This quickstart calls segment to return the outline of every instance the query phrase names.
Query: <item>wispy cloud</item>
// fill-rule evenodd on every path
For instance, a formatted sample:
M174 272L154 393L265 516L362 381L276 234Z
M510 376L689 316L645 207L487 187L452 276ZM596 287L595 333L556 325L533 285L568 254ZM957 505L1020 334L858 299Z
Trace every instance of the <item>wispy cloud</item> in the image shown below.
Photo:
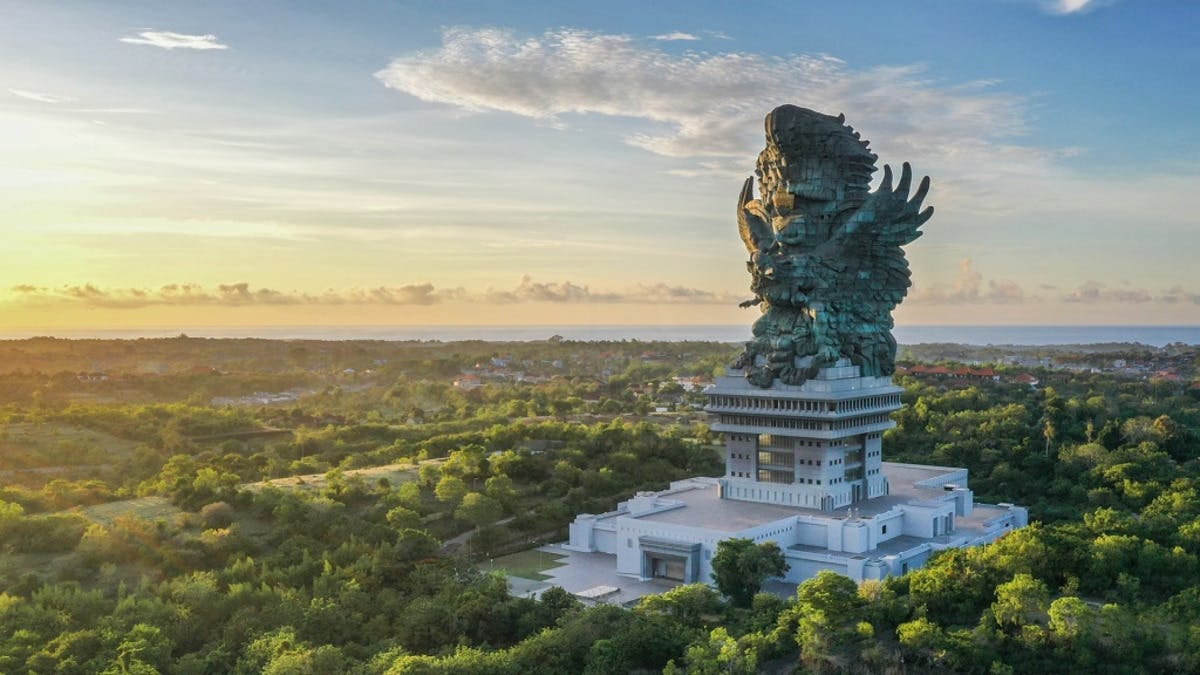
M1159 291L1136 287L1126 284L1115 286L1093 280L1088 280L1060 298L1063 302L1090 304L1100 303L1139 304L1157 303L1168 304L1189 304L1200 305L1200 291L1187 289L1178 285Z
M153 46L169 50L178 49L207 50L226 50L228 46L219 42L217 37L212 34L195 35L164 31L147 30L138 33L136 37L130 36L119 38L119 41L130 44Z
M8 89L8 92L13 95L24 99L41 103L54 104L70 102L76 100L70 97L61 96L35 91L19 89Z
M440 48L396 58L376 75L385 85L427 101L442 103L471 111L499 111L562 124L564 115L593 113L641 120L642 128L628 135L626 142L659 155L691 158L752 157L759 143L762 114L785 100L817 107L827 112L850 111L857 125L885 139L894 150L949 157L1001 150L1024 155L1026 149L1002 146L1006 140L1026 132L1025 104L1022 98L997 91L992 81L949 85L932 81L919 66L909 64L856 68L839 59L823 54L797 54L783 57L741 52L672 54L630 36L571 29L552 30L534 38L519 37L508 30L455 28L445 31Z
M28 306L75 305L93 308L132 309L160 306L213 306L360 305L425 306L451 302L501 304L536 303L691 304L734 304L738 298L731 294L661 284L641 285L618 291L593 291L588 286L569 281L557 282L537 282L525 275L513 289L470 292L463 288L438 288L430 283L424 283L313 293L252 287L247 281L210 287L188 283L169 284L156 288L104 288L91 284L50 287L24 284L11 287L4 300L8 303Z
M337 292L331 290L318 294L293 291L282 291L265 287L255 288L245 281L208 288L200 284L182 283L168 284L154 289L134 288L104 288L89 284L49 287L24 284L12 287L6 297L7 302L28 305L72 304L95 308L132 309L155 306L201 306L322 305L374 304L383 305L429 305L462 296L462 289L438 290L430 283L352 290Z
M677 31L666 33L653 36L653 39L661 41L693 41L700 40L700 38L694 34Z
M742 298L731 294L663 284L639 284L623 291L593 291L588 286L569 282L536 282L526 274L514 289L502 291L489 290L477 298L483 301L500 304L527 302L588 303L625 303L668 304L685 303L708 304L736 303Z
M1085 13L1104 5L1111 4L1112 0L1050 0L1043 4L1049 12L1060 15L1077 14Z
M1040 300L1038 296L1028 294L1017 282L1007 279L984 281L982 273L975 268L970 258L960 260L958 274L953 284L935 283L916 287L910 295L909 301L915 303L942 304L1009 304Z

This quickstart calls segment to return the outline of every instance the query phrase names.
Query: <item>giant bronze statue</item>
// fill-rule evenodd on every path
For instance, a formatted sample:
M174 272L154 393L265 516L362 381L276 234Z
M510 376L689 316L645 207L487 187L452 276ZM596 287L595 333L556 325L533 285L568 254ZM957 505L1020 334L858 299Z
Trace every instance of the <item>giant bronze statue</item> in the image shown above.
M760 199L753 199L754 177L747 179L737 203L739 231L750 253L749 268L755 298L742 303L743 307L760 305L762 313L751 328L753 337L737 364L755 386L770 387L776 378L786 384L800 384L843 357L861 367L862 376L888 376L894 371L895 345L891 312L908 293L910 272L902 247L922 235L918 228L932 216L933 208L920 209L929 187L929 177L925 177L910 200L912 172L907 161L894 187L890 167L885 164L882 184L873 192L868 190L877 157L845 120L786 104L772 111L765 119L766 146L757 159Z

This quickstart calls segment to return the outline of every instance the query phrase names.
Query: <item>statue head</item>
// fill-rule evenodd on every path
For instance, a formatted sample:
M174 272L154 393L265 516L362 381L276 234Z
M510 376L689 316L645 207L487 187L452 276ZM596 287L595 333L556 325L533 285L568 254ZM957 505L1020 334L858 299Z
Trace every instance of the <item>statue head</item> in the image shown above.
M793 105L782 105L772 111L765 119L766 147L759 155L756 172L764 208L773 216L787 217L792 211L808 211L811 215L856 208L866 199L877 156L869 150L869 143L860 139L859 134L846 124L844 115L831 116Z

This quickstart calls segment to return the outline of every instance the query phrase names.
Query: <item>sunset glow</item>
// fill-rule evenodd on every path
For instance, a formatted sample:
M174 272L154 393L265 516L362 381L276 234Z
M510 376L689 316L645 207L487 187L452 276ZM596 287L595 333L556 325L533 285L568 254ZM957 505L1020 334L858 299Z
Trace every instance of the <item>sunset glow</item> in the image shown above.
M907 160L932 179L936 215L910 254L915 284L896 319L909 324L1194 324L1200 321L1195 214L1200 213L1197 56L1190 31L1200 17L1192 3L999 2L805 6L805 21L771 20L731 9L611 7L604 13L551 3L514 13L489 4L361 3L352 11L287 3L172 5L17 2L10 1L0 31L0 218L7 236L0 252L0 330L325 324L742 324L753 310L736 309L749 292L733 214L739 183L753 171L763 113L786 101L848 116L886 164ZM846 37L874 25L868 41Z

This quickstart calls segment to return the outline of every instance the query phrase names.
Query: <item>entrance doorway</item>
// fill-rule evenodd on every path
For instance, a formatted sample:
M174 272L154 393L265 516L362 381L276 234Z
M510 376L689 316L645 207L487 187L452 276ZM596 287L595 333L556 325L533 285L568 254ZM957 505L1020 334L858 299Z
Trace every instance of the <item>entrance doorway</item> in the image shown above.
M655 556L650 556L650 569L652 577L677 581L686 581L686 562L683 558L679 558L653 555Z

